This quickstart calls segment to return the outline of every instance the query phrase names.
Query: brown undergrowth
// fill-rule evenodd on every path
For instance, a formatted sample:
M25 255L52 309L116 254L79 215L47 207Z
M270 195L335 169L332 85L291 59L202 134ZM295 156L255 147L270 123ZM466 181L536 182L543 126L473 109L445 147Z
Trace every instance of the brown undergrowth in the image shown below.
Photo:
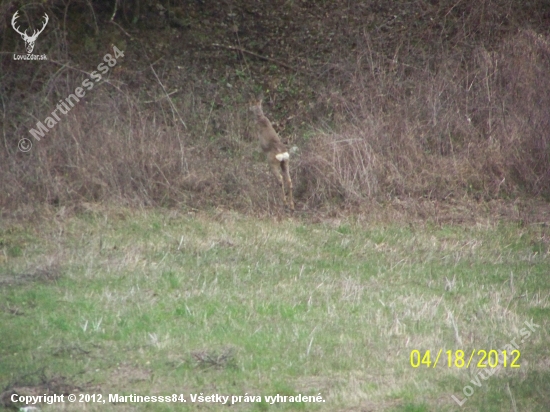
M334 35L350 53L335 48L331 57L318 60L319 64L299 69L300 61L290 62L298 71L290 75L274 61L255 61L243 54L225 69L226 77L208 78L213 72L220 76L220 68L206 69L164 57L149 63L154 58L144 38L126 45L126 54L109 74L106 82L97 85L39 142L28 133L82 82L83 72L75 67L95 64L91 57L59 67L60 60L72 61L53 40L50 50L54 64L42 65L38 73L16 72L16 65L2 57L4 92L12 98L3 102L3 149L0 153L2 172L0 205L8 209L44 203L56 206L74 206L84 202L111 202L128 205L232 208L247 213L274 213L280 210L276 181L271 178L251 130L245 104L248 92L261 90L267 93L266 112L292 150L291 167L298 210L364 210L372 205L415 200L444 203L500 200L511 202L522 196L533 198L550 196L550 36L535 30L518 28L483 39L484 25L477 38L468 31L480 22L470 14L450 40L427 36L438 32L435 26L408 27L416 46L375 30ZM253 25L243 22L242 47L253 50ZM32 140L33 148L28 154L19 151L16 144L23 136ZM112 49L102 47L92 55L99 58ZM218 61L231 51L215 49ZM445 16L461 21L452 7ZM204 60L213 49L196 51ZM503 17L490 15L488 26ZM388 61L389 47L397 46ZM136 53L141 46L146 59ZM425 12L442 13L444 8Z

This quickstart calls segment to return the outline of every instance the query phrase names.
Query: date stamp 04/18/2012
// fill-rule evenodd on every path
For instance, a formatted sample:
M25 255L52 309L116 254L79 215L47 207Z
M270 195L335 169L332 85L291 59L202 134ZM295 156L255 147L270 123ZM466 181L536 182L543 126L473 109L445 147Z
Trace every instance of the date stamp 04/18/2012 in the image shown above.
M410 363L413 368L423 367L434 368L440 363L445 365L449 368L455 367L458 368L469 368L472 364L478 368L495 368L499 366L506 368L520 368L519 361L521 354L519 350L513 350L509 352L505 350L500 351L494 350L476 350L474 347L469 354L462 350L447 350L439 349L436 356L432 356L432 351L428 350L422 352L419 350L412 350L410 354Z

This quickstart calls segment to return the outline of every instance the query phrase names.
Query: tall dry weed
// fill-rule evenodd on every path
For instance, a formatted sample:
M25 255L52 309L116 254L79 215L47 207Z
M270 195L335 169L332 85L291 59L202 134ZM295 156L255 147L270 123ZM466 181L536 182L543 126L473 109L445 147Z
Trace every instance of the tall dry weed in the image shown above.
M354 76L343 96L338 99L339 121L347 140L368 144L370 151L364 155L365 162L374 162L368 166L378 194L445 199L449 196L471 196L488 199L503 196L550 194L550 130L549 125L550 67L548 38L528 30L510 37L497 50L491 51L478 46L471 62L465 62L462 55L440 55L436 68L403 68L394 73L386 72L377 55L366 55L347 70ZM339 169L340 173L324 173L314 179L314 187L341 187L341 176L360 176L365 169L365 163L358 163L353 154L347 152L347 158L331 156L325 148L323 135L310 145L310 150L330 164L328 171ZM352 188L353 197L373 195L372 191ZM329 179L333 181L320 184L319 179Z

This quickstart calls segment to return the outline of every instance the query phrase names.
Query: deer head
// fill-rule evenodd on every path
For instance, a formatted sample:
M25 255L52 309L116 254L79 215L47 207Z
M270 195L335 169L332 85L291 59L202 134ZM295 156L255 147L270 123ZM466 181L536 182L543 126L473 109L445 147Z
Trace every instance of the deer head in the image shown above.
M249 104L249 110L253 113L258 116L263 114L262 105L262 100L260 99L250 99Z
M32 36L28 36L26 32L21 32L17 26L16 28L16 21L18 17L18 12L17 10L12 19L12 26L15 31L22 37L25 42L25 46L28 54L31 54L34 48L35 42L37 38L42 32L45 28L49 20L49 18L47 14L44 15L44 22L42 28L33 32Z

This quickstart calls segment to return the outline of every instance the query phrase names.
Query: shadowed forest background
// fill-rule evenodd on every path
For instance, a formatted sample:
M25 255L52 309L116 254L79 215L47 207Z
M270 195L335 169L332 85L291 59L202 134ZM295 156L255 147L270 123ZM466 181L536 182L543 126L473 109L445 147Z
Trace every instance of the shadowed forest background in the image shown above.
M249 97L264 93L266 114L292 151L291 164L298 210L333 211L373 210L381 206L439 219L464 219L481 204L525 220L532 200L550 197L550 4L545 1L295 1L119 1L71 1L49 1L41 4L5 1L0 5L2 132L0 202L3 208L14 209L39 203L74 207L87 202L190 207L221 207L262 214L279 210L276 183L269 174L246 109ZM125 55L45 137L37 141L28 133L97 68L114 44ZM21 29L39 27L44 12L51 18L45 31L38 37L34 53L48 55L48 62L14 61L11 51L24 54L24 43L11 27L11 17L19 9ZM34 145L27 154L18 150L18 141L26 136Z

